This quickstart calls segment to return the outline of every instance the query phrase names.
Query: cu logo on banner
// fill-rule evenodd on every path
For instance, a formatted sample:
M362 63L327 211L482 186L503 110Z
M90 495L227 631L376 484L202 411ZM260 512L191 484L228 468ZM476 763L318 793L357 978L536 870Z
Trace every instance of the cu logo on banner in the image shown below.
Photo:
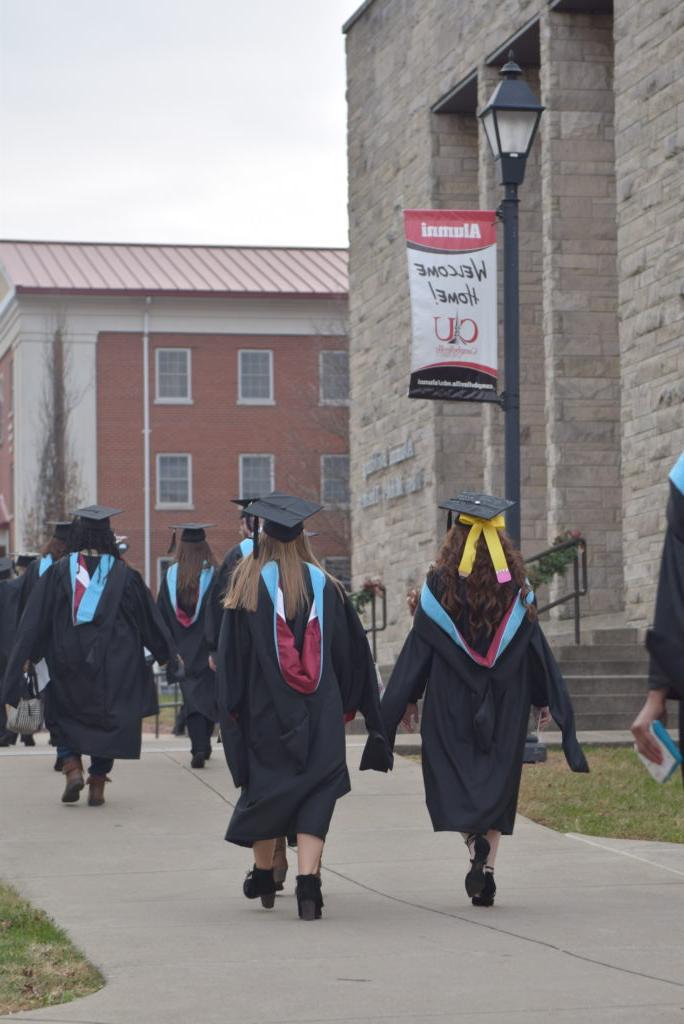
M470 318L460 318L456 316L438 316L433 316L434 332L437 339L443 343L454 344L458 343L471 344L477 341L479 332L476 322Z

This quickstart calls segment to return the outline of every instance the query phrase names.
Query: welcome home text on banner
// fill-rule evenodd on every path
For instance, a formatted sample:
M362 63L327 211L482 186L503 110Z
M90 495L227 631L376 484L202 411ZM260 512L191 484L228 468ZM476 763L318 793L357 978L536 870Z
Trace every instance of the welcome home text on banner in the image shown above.
M409 398L443 400L497 401L497 285L496 262L496 212L492 211L408 210L404 212L412 321L412 353Z

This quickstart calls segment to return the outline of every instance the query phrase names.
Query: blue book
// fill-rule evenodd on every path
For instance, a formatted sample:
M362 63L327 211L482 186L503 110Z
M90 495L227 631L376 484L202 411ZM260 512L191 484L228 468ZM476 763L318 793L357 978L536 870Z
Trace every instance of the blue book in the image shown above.
M662 763L658 764L649 760L637 751L638 756L654 779L660 783L667 782L682 763L683 759L681 752L665 727L660 721L655 721L650 724L649 730L660 749L663 757Z

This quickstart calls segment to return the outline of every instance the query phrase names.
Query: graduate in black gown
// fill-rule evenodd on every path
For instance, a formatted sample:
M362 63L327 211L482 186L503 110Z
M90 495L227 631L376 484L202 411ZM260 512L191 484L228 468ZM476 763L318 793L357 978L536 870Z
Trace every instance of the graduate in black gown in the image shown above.
M218 654L217 691L224 751L235 785L243 789L225 834L228 841L253 849L254 866L245 883L243 893L270 908L274 906L276 887L273 872L274 840L281 835L296 835L298 860L297 897L300 917L309 921L321 916L320 856L336 802L351 789L346 757L344 714L361 710L372 740L360 768L390 769L392 760L380 714L376 670L362 625L340 586L317 564L303 531L303 521L321 507L280 493L261 498L248 507L250 514L265 521L252 557L243 560L234 574L221 629Z
M209 665L209 651L205 635L205 621L213 604L218 604L216 560L206 538L206 529L212 524L184 524L173 529L182 531L175 559L166 571L159 590L158 607L184 663L185 673L180 683L184 703L185 719L191 742L191 766L196 769L204 767L206 761L211 755L211 737L218 717L217 713L214 674Z
M3 684L2 700L15 707L23 692L23 669L28 660L35 664L45 657L51 680L46 689L46 723L58 742L58 755L62 757L65 787L62 799L66 804L76 802L84 785L82 754L90 755L89 804L96 807L104 803L104 787L115 758L138 759L141 753L141 719L157 711L156 692L145 662L145 647L161 665L176 657L173 642L150 593L139 574L122 562L109 519L119 511L92 505L76 512L69 545L71 551L36 582L22 615Z
M0 560L0 681L4 674L15 637L19 616L20 600L23 577L15 575L12 559L4 555ZM8 729L4 702L0 702L0 747L6 747L16 745L18 734ZM21 738L26 740L34 738L26 736Z
M27 566L21 577L17 623L19 621L33 589L40 578L58 561L67 553L72 521L68 521L57 521L50 524L52 528L49 539L38 556L32 560ZM61 772L63 766L62 759L57 755L54 765L54 770ZM33 736L24 736L21 740L28 745L34 745ZM55 739L51 734L50 740L51 746L57 746Z
M20 615L22 614L30 595L38 580L58 561L67 553L72 522L68 521L60 521L50 524L52 528L50 537L39 555L31 561L21 576L22 584L20 602Z
M684 754L684 453L683 451L669 476L670 491L667 512L667 527L661 562L653 626L647 634L646 645L650 655L649 693L645 704L631 727L639 752L656 763L661 763L662 755L650 732L651 723L665 716L667 699L679 701L679 738L680 748Z
M530 708L536 707L541 726L552 716L562 730L564 755L573 771L589 771L575 734L573 709L564 682L537 620L533 594L527 582L522 559L503 530L503 511L513 503L487 495L465 492L440 507L449 509L449 529L435 567L430 571L421 592L413 626L386 687L380 708L392 744L400 721L411 730L417 719L417 702L424 696L422 715L422 766L428 811L435 831L462 832L471 856L471 867L466 877L466 890L475 905L491 906L495 900L494 863L500 835L513 833Z
M223 602L230 588L233 573L242 559L252 554L253 549L254 519L246 510L248 505L257 498L245 498L233 499L233 503L240 506L239 530L241 537L240 541L227 551L217 573L216 582L217 602L213 602L205 617L205 639L209 649L211 662L215 665L215 655L218 645L223 609Z

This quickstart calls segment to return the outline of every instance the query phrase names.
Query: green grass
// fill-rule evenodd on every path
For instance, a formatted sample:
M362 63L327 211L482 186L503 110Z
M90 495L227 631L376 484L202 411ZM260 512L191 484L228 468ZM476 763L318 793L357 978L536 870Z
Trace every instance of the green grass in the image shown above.
M570 772L560 751L550 750L546 764L524 766L518 811L533 820L556 830L598 836L684 843L684 791L679 773L664 785L654 782L630 747L587 747L585 751L591 770L589 776Z
M518 812L535 821L558 831L605 837L684 843L684 790L679 772L665 785L656 783L647 772L630 747L584 747L591 771L587 774L571 773L560 750L549 749L547 763L523 766ZM420 756L412 756L411 760L420 761Z
M64 1003L96 991L105 983L102 976L73 945L65 933L55 925L47 915L31 906L11 887L0 884L0 1015L18 1011Z

